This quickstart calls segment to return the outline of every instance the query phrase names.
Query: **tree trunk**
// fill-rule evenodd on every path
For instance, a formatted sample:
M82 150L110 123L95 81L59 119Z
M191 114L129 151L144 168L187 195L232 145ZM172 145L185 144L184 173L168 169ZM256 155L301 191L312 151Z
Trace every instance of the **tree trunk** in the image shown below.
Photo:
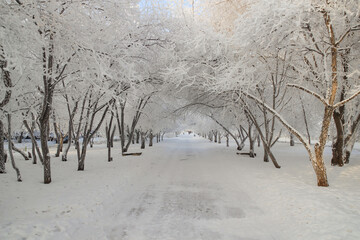
M136 130L136 143L139 144L140 142L140 130Z
M69 121L68 136L68 143L66 148L65 149L65 150L62 155L62 161L67 161L67 155L70 149L72 141L73 131L73 120L72 117Z
M290 135L290 146L294 146L295 144L294 140L294 136L291 132Z
M33 118L32 127L30 128L26 120L23 121L24 125L28 131L31 137L32 142L33 154L33 163L36 164L36 155L34 153L34 149L36 149L36 151L39 157L41 163L43 164L43 159L42 154L38 145L35 137L33 132L35 128L35 121Z
M32 156L33 161L32 162L33 164L37 164L37 159L36 152L37 150L39 154L40 153L39 149L37 145L36 139L33 136L33 134L30 134L32 143L32 154L33 158ZM32 133L34 132L35 128L35 124L36 124L34 115L32 114L31 113L32 117L32 125L30 131Z
M60 156L60 152L62 152L63 144L63 139L64 137L60 129L57 125L55 121L55 115L54 118L53 116L54 120L54 121L53 125L55 133L57 140L57 151L55 155L55 157L59 157Z
M229 134L226 134L226 146L229 147Z
M263 161L265 162L269 162L269 156L267 151L267 147L265 145L263 146L264 152Z
M145 133L141 132L140 136L141 134L141 149L145 149Z
M81 155L78 161L78 169L76 170L80 171L84 171L85 155L86 157L87 145L89 143L85 142L85 143L83 142L81 153Z
M111 149L112 145L111 136L110 130L111 132L111 126L109 126L109 130L107 131L109 131L108 135L109 135L107 138L108 154L108 162L110 162L114 159L111 157Z
M218 134L218 143L221 144L221 136L222 138L220 131Z
M300 97L301 105L302 105L303 117L304 121L307 134L308 138L308 141L310 145L311 143L311 137L310 133L307 119L306 114L305 108L303 102L301 98Z
M336 140L333 144L332 149L332 154L331 165L336 166L336 165L340 166L340 167L344 165L343 160L343 152L344 138L343 125L341 119L342 119L342 115L340 112L334 111L333 113L333 117L335 124L337 132L337 135Z
M15 161L12 150L13 144L11 137L11 131L12 133L11 126L11 115L9 114L7 115L8 119L8 145L9 155L12 165L12 166L16 172L17 176L17 181L20 182L22 181L20 171L17 167L15 163Z
M2 120L0 120L0 174L6 173L5 162L6 162L5 159L4 142L4 126Z
M124 119L124 115L125 107L122 103L120 106L120 117L117 110L117 120L119 132L120 137L121 149L122 153L124 153L125 147L125 134Z
M253 139L249 138L250 145L249 156L252 158L254 158L256 155L254 151L255 139Z
M316 143L314 148L315 150L315 159L312 160L313 167L317 178L317 185L320 186L326 187L329 186L327 178L326 169L324 163L323 156L323 152L321 152L321 148L319 144L320 143Z
M254 158L256 155L254 151L254 147L256 138L253 138L252 135L253 135L252 132L252 123L251 125L249 121L249 124L248 135L250 147L249 152L249 156L252 158Z
M325 163L324 165L323 155L325 146L327 139L333 111L334 110L330 107L325 107L324 115L319 139L319 143L316 143L314 147L315 151L315 158L316 162L313 163L313 167L315 171L317 178L318 182L318 186L323 186L327 187L328 185L326 170Z
M114 145L114 139L116 128L116 126L114 126L112 132L111 133L110 142L111 140L110 145L112 148Z
M345 150L344 163L348 164L350 160L351 153L353 149L355 142L356 138L355 136L355 132L351 138L350 136L350 139L346 142L345 146Z
M34 141L32 139L32 157L33 161L32 162L33 164L37 164L36 148Z
M111 156L112 139L113 135L112 137L114 130L111 134L112 123L113 121L113 112L111 115L109 126L107 123L106 126L106 136L107 140L108 156L108 162L110 162L114 159Z
M51 183L51 176L50 155L48 145L48 134L47 136L48 130L47 132L48 124L42 122L44 122L45 121L41 121L40 127L41 145L43 159L44 177L44 183L47 184Z
M6 90L5 95L3 99L0 103L0 109L7 105L10 100L12 93L12 82L9 70L8 69L8 62L6 58L5 57L5 53L3 48L0 44L0 59L1 57L0 64L0 68L2 72L1 77L2 81L3 79L4 86ZM5 173L6 173L5 162L6 164L6 159L7 155L5 154L4 147L4 125L1 119L0 120L0 174Z
M21 131L21 132L17 139L17 143L22 143L23 137L23 131Z
M57 149L57 151L55 155L55 157L59 157L61 152L62 152L63 146L64 137L62 133L60 131L59 137Z
M153 134L154 133L150 132L149 137L149 147L152 147L153 145Z

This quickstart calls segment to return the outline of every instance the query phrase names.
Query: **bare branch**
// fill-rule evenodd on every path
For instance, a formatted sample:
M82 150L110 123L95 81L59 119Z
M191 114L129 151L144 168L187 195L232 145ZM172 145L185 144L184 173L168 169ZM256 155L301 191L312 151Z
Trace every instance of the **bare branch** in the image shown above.
M330 105L326 102L325 98L324 98L318 94L304 87L294 84L287 84L288 87L291 87L299 89L311 95L312 95L321 101L325 106L329 106Z
M333 105L334 109L335 109L342 106L353 99L359 95L360 95L360 91L357 92L350 97L349 98L337 103L338 104Z
M212 106L208 104L199 102L195 102L197 103L191 103L179 108L172 112L175 113L179 111L187 108L192 106L199 105L205 106L211 108L223 108L226 106Z

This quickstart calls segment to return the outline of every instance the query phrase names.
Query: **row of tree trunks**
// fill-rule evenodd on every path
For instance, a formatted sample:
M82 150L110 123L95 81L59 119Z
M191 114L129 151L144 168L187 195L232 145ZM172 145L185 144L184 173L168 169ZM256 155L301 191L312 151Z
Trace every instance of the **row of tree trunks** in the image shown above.
M133 117L132 122L130 126L131 127L127 126L127 138L126 140L125 127L125 111L126 101L122 101L120 104L120 115L115 104L115 106L117 123L119 131L121 146L122 154L127 152L129 148L131 143L135 143L134 134L135 136L136 127L141 116L143 112L144 107L145 108L151 97L151 95L148 96L139 99L136 109L136 111ZM137 136L137 140L139 140L140 134L139 132Z

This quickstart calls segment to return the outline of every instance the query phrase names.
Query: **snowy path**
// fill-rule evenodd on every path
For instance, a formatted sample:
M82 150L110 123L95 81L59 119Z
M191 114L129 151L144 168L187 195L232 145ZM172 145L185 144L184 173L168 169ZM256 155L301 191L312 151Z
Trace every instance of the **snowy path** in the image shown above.
M107 237L111 239L117 239L121 236L126 239L233 239L228 230L228 223L234 220L239 221L244 218L261 212L252 202L246 194L236 187L237 181L233 177L237 175L229 174L231 167L219 158L214 157L215 151L197 143L192 138L172 139L165 149L161 149L157 158L152 160L137 178L132 181L131 187L124 192L119 192L114 198L119 200L118 205L105 215L110 216L109 222L113 223L106 227ZM236 226L233 230L238 231ZM110 206L113 199L109 202Z
M306 154L300 145L289 150L288 145L280 144L276 151L279 161L283 166L280 170L261 161L261 149L257 150L259 157L252 159L236 155L234 149L187 135L182 135L146 149L141 157L120 157L116 145L113 152L114 162L106 163L106 151L103 144L89 150L84 172L77 172L74 151L69 155L70 161L65 163L56 158L52 158L53 182L49 185L41 184L42 167L19 159L18 164L22 170L24 183L17 183L11 168L7 166L9 174L1 175L0 195L0 239L62 239L178 240L217 239L232 240L345 239L360 239L360 209L359 205L360 195L360 162L345 168L329 168L330 188L317 188L310 165L306 160ZM355 158L359 159L360 153L356 152Z

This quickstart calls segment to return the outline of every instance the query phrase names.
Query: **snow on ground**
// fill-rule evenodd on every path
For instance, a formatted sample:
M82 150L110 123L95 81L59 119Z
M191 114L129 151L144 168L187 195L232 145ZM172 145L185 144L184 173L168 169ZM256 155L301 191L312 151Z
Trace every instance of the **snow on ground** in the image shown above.
M145 149L140 157L121 157L118 144L113 151L114 162L107 162L105 145L99 144L89 149L84 172L77 172L75 150L71 150L68 162L61 162L60 158L52 158L52 183L48 185L42 184L42 167L23 160L17 155L17 163L22 173L23 182L18 183L14 172L9 163L7 165L7 174L0 175L0 239L74 239L173 240L221 239L230 240L274 240L305 239L327 240L344 239L351 240L360 239L360 149L354 150L351 163L343 168L327 166L330 188L320 188L316 186L316 180L302 145L291 147L284 143L276 144L274 152L283 168L277 170L269 163L262 162L262 150L257 148L257 158L253 159L235 154L235 147L230 148L190 135L182 135L177 138L169 138L151 148ZM327 163L330 158L330 149L327 149ZM138 151L138 145L131 150Z

